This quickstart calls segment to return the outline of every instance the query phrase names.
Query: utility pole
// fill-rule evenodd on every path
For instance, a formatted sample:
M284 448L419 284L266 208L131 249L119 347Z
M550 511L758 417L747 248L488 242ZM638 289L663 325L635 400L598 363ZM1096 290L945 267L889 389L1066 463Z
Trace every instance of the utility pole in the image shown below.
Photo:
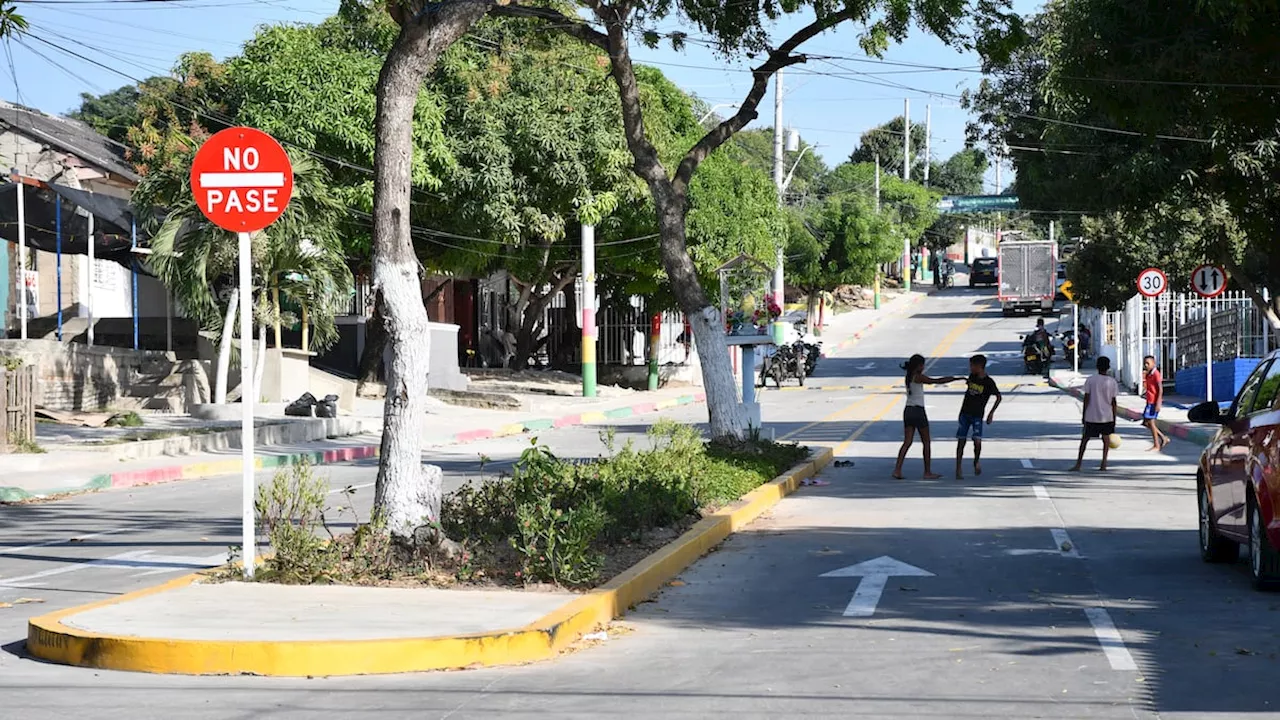
M931 138L931 106L926 104L926 133L924 153L923 183L926 188L929 187L931 156L930 150Z
M877 152L874 157L875 159L875 205L876 213L879 214L880 210L880 159ZM874 309L880 309L881 303L881 298L880 289L881 281L880 272L881 268L877 264L874 285L873 305Z
M880 213L880 199L881 181L880 174L881 170L880 165L880 160L877 153L875 156L875 204L876 212Z
M582 309L581 369L583 396L587 398L595 397L597 393L596 340L596 318L595 238L593 225L581 225L582 276L583 280Z
M782 206L785 189L783 118L783 73L780 69L775 75L774 161L774 179L779 205ZM784 296L784 264L785 244L781 236L778 241L776 264L774 274L774 301L781 310L783 306ZM780 316L771 329L775 343L782 344L784 337L783 328ZM751 372L748 368L744 373Z
M908 97L904 101L903 164L902 177L905 182L910 182L910 101ZM906 291L911 291L912 269L910 239L904 236L904 249L903 286Z

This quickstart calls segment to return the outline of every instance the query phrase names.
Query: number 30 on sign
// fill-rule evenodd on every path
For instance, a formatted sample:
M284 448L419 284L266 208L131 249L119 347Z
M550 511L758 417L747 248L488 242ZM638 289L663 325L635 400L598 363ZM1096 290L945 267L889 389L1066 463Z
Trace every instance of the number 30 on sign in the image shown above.
M1157 268L1148 268L1140 273L1137 280L1137 284L1139 293L1146 297L1155 297L1160 295L1166 291L1168 285L1167 278L1164 272Z

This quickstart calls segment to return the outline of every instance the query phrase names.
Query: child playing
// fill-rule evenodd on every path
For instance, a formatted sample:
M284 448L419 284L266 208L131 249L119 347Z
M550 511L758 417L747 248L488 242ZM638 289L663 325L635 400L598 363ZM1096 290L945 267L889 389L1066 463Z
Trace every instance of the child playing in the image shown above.
M921 354L914 354L903 367L905 371L904 381L907 397L903 415L904 439L897 456L897 460L893 473L894 479L903 480L902 470L906 455L912 444L915 434L919 433L923 446L924 478L930 480L942 477L932 471L931 459L931 439L928 419L925 405L923 388L924 384L947 384L962 379L952 376L933 378L924 374L926 359Z
M1002 396L995 381L986 372L987 358L980 354L970 358L970 374L967 379L967 389L959 415L959 427L957 432L956 471L956 479L963 479L962 468L962 461L967 438L972 435L974 447L974 473L981 476L981 457L984 421L983 415L987 402L993 395L997 400L987 415L985 421L988 425L994 421L994 414L1002 401Z

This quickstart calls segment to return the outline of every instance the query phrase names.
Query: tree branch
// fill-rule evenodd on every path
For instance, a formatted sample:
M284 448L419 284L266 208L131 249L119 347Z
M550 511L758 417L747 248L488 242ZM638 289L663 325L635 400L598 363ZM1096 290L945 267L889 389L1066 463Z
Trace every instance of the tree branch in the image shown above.
M535 7L510 4L506 5L496 5L488 11L491 16L543 20L554 25L556 29L572 36L587 44L606 50L608 49L608 36L578 19L570 17L553 8Z
M766 61L752 71L753 85L740 105L737 113L720 123L688 151L678 166L673 183L679 193L684 194L695 171L707 157L758 116L757 109L767 89L768 82L775 72L789 66L805 62L806 56L792 54L800 45L827 30L845 21L859 16L865 8L847 6L844 10L819 18L795 33L770 53Z

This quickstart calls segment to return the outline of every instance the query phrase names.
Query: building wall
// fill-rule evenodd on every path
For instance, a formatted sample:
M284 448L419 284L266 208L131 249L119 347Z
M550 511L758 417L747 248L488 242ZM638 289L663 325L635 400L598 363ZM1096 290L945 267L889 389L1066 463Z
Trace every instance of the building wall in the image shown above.
M59 306L58 269L60 264L62 277L61 305L65 318L88 317L89 283L93 284L92 298L94 318L125 318L133 316L133 296L130 271L117 263L95 259L91 270L87 256L63 255L59 264L58 254L28 249L28 262L37 272L37 305L28 311L29 316L44 317L56 315ZM128 199L132 188L128 182L96 170L75 157L10 130L0 132L0 168L14 168L22 176ZM0 261L7 270L6 293L0 295L10 329L17 326L20 299L17 292L19 255L15 229L5 229L8 263L1 254ZM138 317L165 317L170 310L165 287L153 278L138 275Z

